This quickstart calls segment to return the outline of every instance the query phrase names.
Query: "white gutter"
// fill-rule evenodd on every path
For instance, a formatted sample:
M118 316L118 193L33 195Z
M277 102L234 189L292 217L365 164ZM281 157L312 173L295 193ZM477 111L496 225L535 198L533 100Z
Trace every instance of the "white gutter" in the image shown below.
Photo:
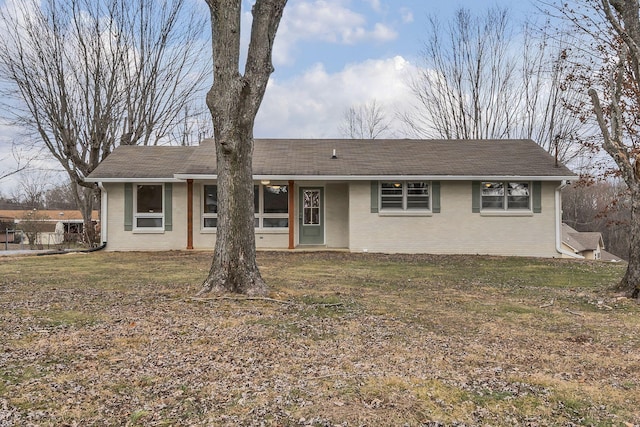
M568 251L562 248L562 233L561 229L562 221L562 204L561 193L562 189L568 185L568 182L563 181L555 190L555 229L556 251L561 254L565 255L572 258L581 259L585 259L585 257L581 255Z
M158 178L100 178L101 177L95 178L88 177L83 179L86 182L107 183L159 183L172 182L177 183L182 181L181 179L177 179L172 177Z
M101 216L100 220L101 232L101 241L104 246L107 242L107 235L108 213L108 197L107 192L103 185L103 182L98 182L97 184L101 191Z
M402 180L453 181L487 181L491 180L502 181L516 180L523 181L545 181L574 180L576 176L508 176L502 175L498 176L452 175L274 175L266 175L258 174L253 176L253 180L290 181L288 180L303 181L368 181L391 180ZM217 180L217 174L174 174L174 180L181 180L192 179L201 180ZM123 182L123 179L113 179L114 182ZM138 182L133 179L132 182Z

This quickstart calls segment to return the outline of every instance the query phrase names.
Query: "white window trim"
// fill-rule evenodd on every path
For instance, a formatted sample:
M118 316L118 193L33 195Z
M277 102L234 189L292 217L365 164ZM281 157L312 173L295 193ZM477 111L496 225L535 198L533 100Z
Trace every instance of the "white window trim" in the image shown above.
M414 180L406 180L400 181L379 181L378 186L378 216L432 216L432 203L433 199L432 190L432 181ZM429 205L427 209L407 209L408 199L408 189L407 184L410 182L425 182L427 185ZM382 201L382 192L383 190L382 183L399 182L402 184L402 209L383 208Z
M132 233L142 234L144 233L153 234L164 233L165 219L165 188L164 183L135 183L133 186L133 222ZM161 200L162 212L158 213L146 212L137 212L137 208L138 186L141 185L149 186L156 185L161 186ZM142 227L138 226L138 218L161 218L161 227Z
M258 212L254 212L254 218L258 220L258 224L255 228L256 231L262 233L281 233L285 231L288 231L289 227L263 227L264 219L285 219L289 220L289 212L285 213L264 213L264 185L260 183L254 183L254 187L258 186ZM204 191L206 185L219 185L216 183L203 183L201 187L201 204L200 209L201 217L200 224L201 232L215 234L218 227L204 227L204 218L218 218L218 213L204 213L205 195ZM267 185L279 185L288 187L288 183L281 183L275 182ZM287 191L292 191L289 187ZM287 209L291 209L289 205Z
M508 181L498 180L500 181L482 181L480 184L480 212L481 216L533 216L532 199L533 183L530 181L516 181L512 180ZM503 208L483 208L482 193L483 189L482 187L485 182L495 182L502 183L504 191L503 198ZM528 187L529 195L528 194L529 205L527 209L517 208L508 209L508 183L527 183Z
M264 213L264 190L266 186L260 183L254 185L257 185L259 189L259 208L257 213L255 213L255 217L258 219L258 225L256 229L262 232L266 230L279 231L288 230L289 227L263 227L264 219L289 219L289 212L290 206L288 206L288 198L287 201L287 213ZM267 185L272 186L276 185L283 186L287 186L287 198L289 193L292 189L290 189L287 183L274 182Z
M200 226L201 232L208 233L215 233L218 227L205 227L204 223L206 218L216 218L216 225L217 223L218 213L205 213L204 209L206 201L205 187L215 185L217 190L217 183L204 183L201 185L200 196Z

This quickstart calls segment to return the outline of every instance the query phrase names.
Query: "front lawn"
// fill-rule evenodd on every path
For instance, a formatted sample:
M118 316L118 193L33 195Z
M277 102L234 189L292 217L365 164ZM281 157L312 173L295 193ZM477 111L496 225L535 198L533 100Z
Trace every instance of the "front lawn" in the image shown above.
M162 425L331 426L510 425L551 426L561 425L632 426L640 423L640 305L608 290L623 275L625 266L581 261L469 256L437 256L275 252L259 253L259 264L271 290L270 298L249 300L232 296L193 298L209 270L211 254L199 252L123 253L100 252L36 257L0 258L0 426L143 426Z

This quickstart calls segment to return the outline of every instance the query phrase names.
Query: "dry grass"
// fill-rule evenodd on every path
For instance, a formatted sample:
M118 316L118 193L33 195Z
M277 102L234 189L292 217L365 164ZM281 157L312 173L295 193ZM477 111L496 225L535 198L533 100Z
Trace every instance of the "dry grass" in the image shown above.
M270 425L275 426L516 425L547 426L566 425L629 426L640 424L640 305L607 291L625 272L622 266L572 261L511 258L312 253L308 254L260 253L259 258L263 274L272 287L272 300L192 299L209 268L210 253L160 253L100 253L36 257L0 258L0 426Z

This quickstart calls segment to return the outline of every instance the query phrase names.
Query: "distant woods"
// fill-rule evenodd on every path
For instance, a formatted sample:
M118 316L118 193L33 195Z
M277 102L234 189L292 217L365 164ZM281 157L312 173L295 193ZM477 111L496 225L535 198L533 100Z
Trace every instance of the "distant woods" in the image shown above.
M574 183L563 190L563 221L573 228L579 231L598 231L602 233L606 251L628 260L630 241L630 195L625 184L621 180L607 181L594 181L585 179Z

